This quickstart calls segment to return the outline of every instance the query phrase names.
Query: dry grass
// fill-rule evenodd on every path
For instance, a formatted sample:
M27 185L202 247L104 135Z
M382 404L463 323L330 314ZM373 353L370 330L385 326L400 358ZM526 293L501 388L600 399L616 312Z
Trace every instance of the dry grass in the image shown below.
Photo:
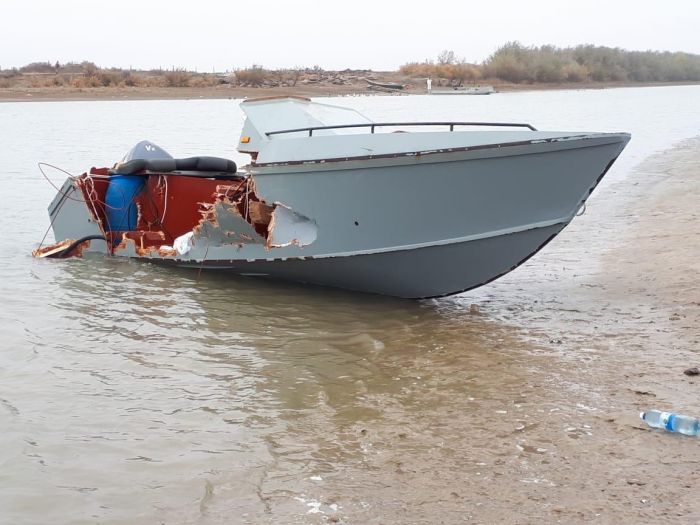
M238 85L245 86L252 86L254 87L261 86L270 75L270 72L266 70L260 65L254 65L249 68L244 69L240 69L235 72L235 75Z
M220 81L216 75L195 73L179 69L163 71L136 72L114 68L108 69L99 68L93 62L83 62L79 64L53 65L49 63L33 63L16 70L4 71L0 72L0 88L27 87L36 88L69 87L80 89L89 88L112 87L152 87L156 88L167 87L210 87L218 85Z

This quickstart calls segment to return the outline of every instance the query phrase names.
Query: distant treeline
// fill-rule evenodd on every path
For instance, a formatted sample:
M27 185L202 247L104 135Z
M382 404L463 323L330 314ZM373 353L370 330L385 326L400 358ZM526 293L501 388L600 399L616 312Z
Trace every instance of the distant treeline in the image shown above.
M356 71L328 72L317 66L310 68L299 66L293 68L268 70L258 64L224 73L201 73L180 68L141 70L128 70L116 68L101 68L90 61L66 63L36 62L21 67L8 70L0 70L0 88L25 87L39 88L52 87L92 88L107 87L191 87L196 88L211 87L223 84L246 87L295 87L299 81L304 84L319 83L341 85L350 83L371 74L368 70Z
M478 81L524 83L644 82L700 82L700 55L679 52L635 51L590 45L562 48L551 46L528 47L516 42L509 42L499 48L481 64L472 64L457 57L453 51L445 50L436 59L410 63L400 66L399 71L378 73L383 80L418 87L425 86L423 78L432 78L437 85L451 84L455 86ZM285 69L266 69L258 64L224 73L199 73L179 68L142 70L111 68L100 68L92 62L84 61L78 63L36 62L23 67L0 71L0 88L50 87L94 88L99 87L212 87L223 84L244 87L282 87L293 88L298 85L355 86L359 89L368 88L363 79L376 78L371 70L326 71L318 66L311 68L299 66Z
M458 59L452 51L443 51L436 62L428 60L421 63L411 63L401 66L400 72L413 77L428 76L446 79L455 82L473 81L479 79L491 79L519 83L603 82L611 81L660 82L700 81L700 56L683 52L629 51L623 49L589 45L563 48L548 45L529 47L516 42L509 42L499 48L481 64L470 64Z
M35 62L22 67L10 70L0 71L0 88L5 88L21 85L38 88L43 87L63 87L84 88L107 87L210 87L220 83L220 78L215 75L189 72L182 69L138 71L126 70L115 68L101 68L90 62L84 61L79 63L65 63Z

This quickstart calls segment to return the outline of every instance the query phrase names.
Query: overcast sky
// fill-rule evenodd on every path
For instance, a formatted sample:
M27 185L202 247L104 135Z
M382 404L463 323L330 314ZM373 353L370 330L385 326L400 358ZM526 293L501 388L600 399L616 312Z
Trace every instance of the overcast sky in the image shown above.
M258 63L269 68L318 65L326 69L357 68L392 70L407 62L434 59L441 50L448 49L472 62L480 62L506 41L517 40L526 45L554 44L564 46L588 43L639 50L654 49L700 53L700 0L586 0L573 3L566 0L495 0L468 1L424 0L351 0L347 1L275 0L224 1L202 0L177 3L173 0L119 0L107 2L96 0L2 0L0 4L0 68L17 67L36 61L92 61L103 67L168 68L175 66L204 71L232 69Z

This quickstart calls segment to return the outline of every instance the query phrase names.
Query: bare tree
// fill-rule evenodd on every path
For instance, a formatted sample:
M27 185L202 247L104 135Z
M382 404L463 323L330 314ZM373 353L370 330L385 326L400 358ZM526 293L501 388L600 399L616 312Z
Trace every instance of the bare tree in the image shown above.
M292 86L295 87L299 79L304 68L300 66L294 66L291 70L291 76Z
M455 53L451 50L444 50L438 55L437 59L439 64L444 65L454 64L457 60Z

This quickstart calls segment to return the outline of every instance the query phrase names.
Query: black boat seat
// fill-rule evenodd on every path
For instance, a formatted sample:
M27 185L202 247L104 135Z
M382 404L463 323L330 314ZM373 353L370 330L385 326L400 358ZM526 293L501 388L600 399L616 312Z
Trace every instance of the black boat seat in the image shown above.
M181 159L165 158L141 159L133 159L116 165L110 170L110 174L115 175L135 175L144 171L166 173L178 171L197 172L203 172L200 176L207 177L211 177L213 173L221 173L229 175L236 173L237 167L234 161L227 159L216 157L202 156Z

